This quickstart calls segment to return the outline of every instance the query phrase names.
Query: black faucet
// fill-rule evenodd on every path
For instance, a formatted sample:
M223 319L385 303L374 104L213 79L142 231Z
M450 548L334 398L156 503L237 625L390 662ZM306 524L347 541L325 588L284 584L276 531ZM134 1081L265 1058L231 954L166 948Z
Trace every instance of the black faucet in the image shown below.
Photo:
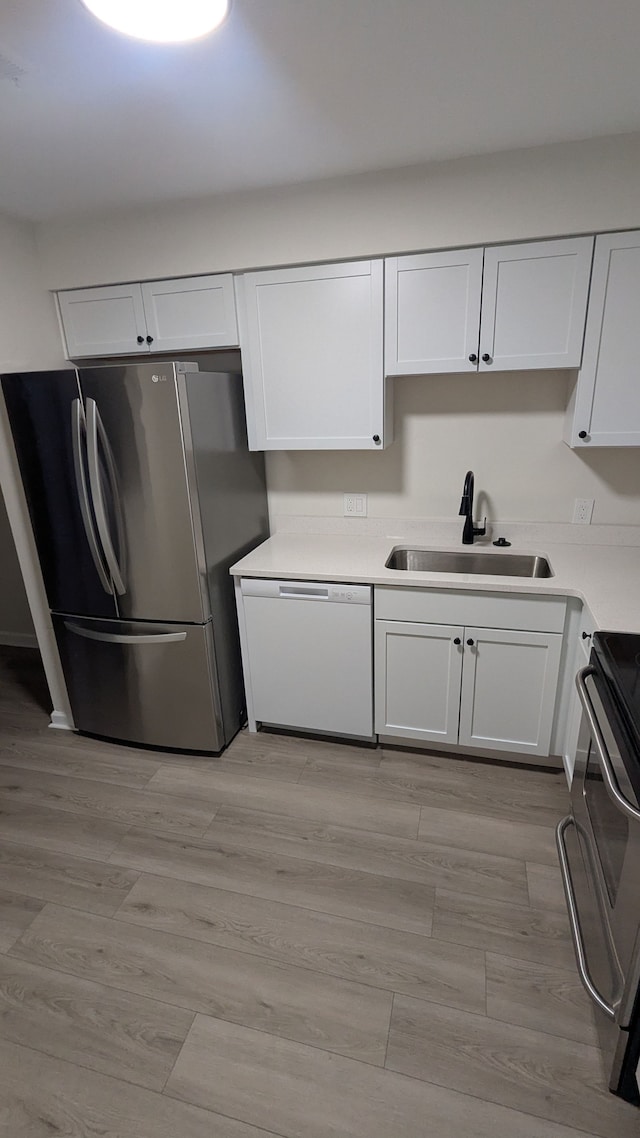
M473 544L474 537L479 536L484 536L486 533L486 517L482 527L475 527L473 523L474 471L468 471L465 478L459 514L465 516L462 538L462 544Z

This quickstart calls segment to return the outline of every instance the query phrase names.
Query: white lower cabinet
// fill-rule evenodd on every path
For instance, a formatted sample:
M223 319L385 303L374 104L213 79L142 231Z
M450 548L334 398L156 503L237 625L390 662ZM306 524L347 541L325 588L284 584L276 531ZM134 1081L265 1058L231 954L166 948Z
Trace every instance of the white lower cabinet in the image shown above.
M557 631L490 628L468 624L440 624L402 619L405 609L424 607L419 597L407 598L387 596L380 607L383 613L396 608L399 619L376 618L375 625L375 729L378 734L486 750L501 750L539 756L548 756L554 715L561 653L564 604L558 597L559 605L538 609L529 602L527 614L534 626L547 624ZM497 598L478 601L477 614L513 624L521 615L518 598ZM460 614L467 619L475 608L468 594ZM456 605L455 595L443 601L448 616ZM427 603L428 612L438 608L432 598Z
M446 744L455 743L458 738L459 710L463 654L460 646L464 629L451 626L377 620L375 626L376 732Z
M459 744L463 746L514 751L534 755L548 755L554 713L562 639L561 634L537 633L522 631L468 628L465 632L464 661L460 705Z

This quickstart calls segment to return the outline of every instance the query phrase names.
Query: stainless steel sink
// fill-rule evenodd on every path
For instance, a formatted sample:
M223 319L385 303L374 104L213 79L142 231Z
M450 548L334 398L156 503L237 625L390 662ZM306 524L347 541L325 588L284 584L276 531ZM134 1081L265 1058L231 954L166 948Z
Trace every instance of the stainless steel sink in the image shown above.
M387 568L412 572L434 572L509 576L533 578L548 578L553 576L553 572L547 559L542 556L478 551L470 552L417 549L397 547L393 549L386 563Z

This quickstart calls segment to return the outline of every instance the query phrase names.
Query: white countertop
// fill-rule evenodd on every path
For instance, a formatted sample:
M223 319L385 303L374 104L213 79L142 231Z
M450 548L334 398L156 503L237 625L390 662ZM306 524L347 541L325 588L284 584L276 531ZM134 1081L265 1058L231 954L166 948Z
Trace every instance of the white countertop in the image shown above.
M392 549L399 545L421 548L462 550L463 546L420 540L401 540L395 537L348 534L278 532L233 566L230 571L235 576L334 581L367 584L509 593L570 596L579 598L589 609L597 628L618 631L640 632L640 547L627 545L565 544L557 542L515 543L503 552L544 555L549 561L555 576L547 579L514 578L505 576L402 571L386 569L385 563ZM473 551L482 552L486 548L476 544ZM490 545L486 551L501 553Z

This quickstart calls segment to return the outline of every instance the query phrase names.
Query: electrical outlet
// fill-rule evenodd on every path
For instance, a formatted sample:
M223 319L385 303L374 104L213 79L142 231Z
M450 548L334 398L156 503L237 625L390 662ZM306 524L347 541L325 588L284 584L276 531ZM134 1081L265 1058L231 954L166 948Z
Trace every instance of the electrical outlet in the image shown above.
M594 505L594 499L575 499L573 517L572 522L576 524L590 524L592 517Z
M343 496L343 512L344 516L355 517L367 517L367 494L359 493L345 493Z

